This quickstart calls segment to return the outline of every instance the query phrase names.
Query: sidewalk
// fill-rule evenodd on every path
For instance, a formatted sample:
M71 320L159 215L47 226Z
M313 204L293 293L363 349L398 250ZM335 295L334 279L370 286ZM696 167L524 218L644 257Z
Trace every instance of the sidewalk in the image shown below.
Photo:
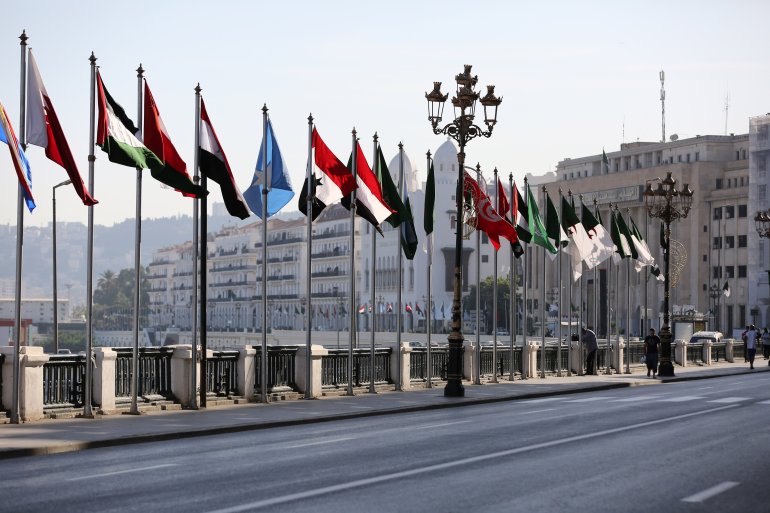
M404 392L387 391L376 394L363 393L352 397L329 397L321 399L276 402L268 404L254 403L203 409L154 412L137 416L117 414L88 419L45 420L26 424L0 426L0 459L74 451L96 448L262 429L308 423L318 423L350 418L463 406L646 385L658 386L662 383L766 372L770 370L764 359L758 359L754 371L743 363L722 363L706 367L675 367L676 378L650 379L642 367L632 368L631 374L533 378L511 382L506 379L478 386L465 382L465 398L444 398L442 382L438 387L430 389L419 388Z

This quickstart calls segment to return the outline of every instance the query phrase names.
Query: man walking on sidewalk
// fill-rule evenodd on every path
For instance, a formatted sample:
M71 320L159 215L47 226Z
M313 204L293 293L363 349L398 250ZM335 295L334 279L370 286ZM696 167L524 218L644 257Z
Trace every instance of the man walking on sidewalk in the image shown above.
M750 369L754 369L754 361L756 352L756 348L757 332L755 327L752 323L746 333L746 343L745 341L746 357L750 365Z
M586 358L586 375L595 375L596 352L598 347L596 335L591 329L581 328L582 336L582 342L587 353Z

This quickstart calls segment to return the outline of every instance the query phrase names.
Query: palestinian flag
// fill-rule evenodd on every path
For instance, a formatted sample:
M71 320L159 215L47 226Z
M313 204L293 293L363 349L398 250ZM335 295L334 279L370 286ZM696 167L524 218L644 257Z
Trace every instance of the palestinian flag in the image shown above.
M235 183L230 167L207 113L202 97L200 103L200 126L199 167L201 172L205 177L214 181L220 185L221 193L227 210L231 216L245 219L250 216L249 209L240 191Z

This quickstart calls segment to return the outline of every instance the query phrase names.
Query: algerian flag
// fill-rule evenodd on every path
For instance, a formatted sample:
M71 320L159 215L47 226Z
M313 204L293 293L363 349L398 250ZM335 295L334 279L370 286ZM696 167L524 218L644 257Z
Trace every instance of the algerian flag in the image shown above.
M609 163L608 158L605 152L604 148L603 147L602 156L602 163L604 171L604 175L609 173Z
M592 246L591 253L585 260L586 265L589 270L595 267L611 257L614 252L614 245L609 232L603 226L598 208L595 217L591 212L581 201L582 211L582 223L590 239Z
M558 213L548 194L546 192L546 226L549 242L558 250L566 247L569 243L568 238L560 223ZM556 254L554 253L548 255L552 260L555 259Z
M115 163L140 169L150 169L156 172L161 172L164 167L164 163L135 136L139 131L124 110L112 97L104 86L99 72L97 72L98 119L97 117L98 128L96 144L100 146L108 155L109 160Z
M532 241L537 245L539 245L552 253L556 253L557 250L549 239L548 233L542 222L536 202L528 183L527 186L527 219L529 231L532 235Z
M585 228L578 218L574 208L574 198L572 203L568 202L562 195L562 225L572 243L569 249L570 258L574 281L578 280L582 274L582 265L592 254L594 246Z
M723 287L723 293L725 297L730 297L731 291L728 282L726 281Z
M630 218L632 224L631 229L631 238L638 255L635 264L635 271L640 272L644 266L652 266L655 262L648 247L631 216Z
M620 262L620 260L631 256L631 249L630 244L623 234L619 226L618 219L621 213L612 211L611 214L611 235L615 248L615 252L613 255L613 260L616 264Z

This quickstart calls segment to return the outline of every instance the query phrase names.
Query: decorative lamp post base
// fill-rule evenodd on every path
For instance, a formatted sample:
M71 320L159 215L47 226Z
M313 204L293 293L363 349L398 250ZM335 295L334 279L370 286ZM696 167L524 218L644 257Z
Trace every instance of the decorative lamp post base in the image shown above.
M463 338L459 329L453 331L449 336L447 370L447 383L444 389L444 397L465 397L465 391L462 381Z
M673 377L675 376L672 358L672 335L670 329L667 325L664 325L660 332L661 346L661 352L658 372L658 376L663 377Z

